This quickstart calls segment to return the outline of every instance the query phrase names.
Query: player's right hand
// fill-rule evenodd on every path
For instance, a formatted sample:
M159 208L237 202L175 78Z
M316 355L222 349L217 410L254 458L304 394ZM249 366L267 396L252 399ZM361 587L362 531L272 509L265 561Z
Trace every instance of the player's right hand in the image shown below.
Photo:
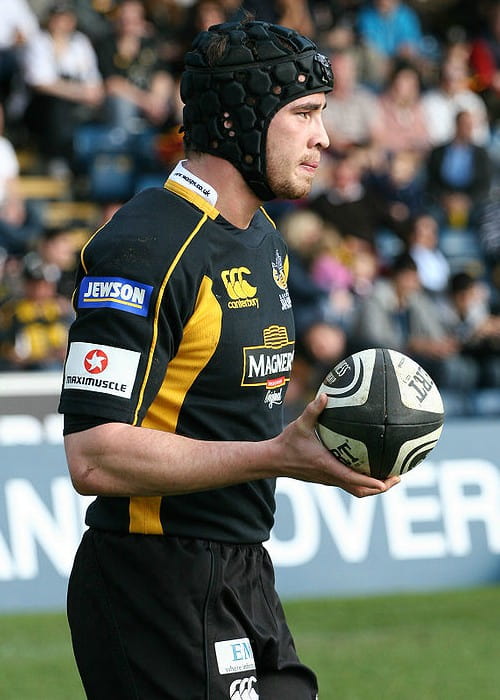
M297 419L290 423L276 439L279 445L281 459L280 463L284 471L281 475L305 481L338 487L356 497L362 497L383 493L400 482L400 476L392 476L384 481L361 474L346 466L333 456L323 445L317 436L315 428L318 417L325 407L327 400L326 394L321 394L308 404L303 412Z

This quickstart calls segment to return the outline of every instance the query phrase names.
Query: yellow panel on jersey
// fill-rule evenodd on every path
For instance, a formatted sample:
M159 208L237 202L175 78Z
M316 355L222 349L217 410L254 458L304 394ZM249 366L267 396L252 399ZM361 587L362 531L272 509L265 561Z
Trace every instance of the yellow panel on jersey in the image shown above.
M160 518L161 497L132 497L130 500L129 511L130 522L129 531L132 533L149 534L163 534Z
M170 361L161 387L155 399L149 408L141 425L148 428L157 429L173 433L176 429L178 417L187 393L201 371L206 367L217 347L221 335L222 319L222 310L212 290L212 280L205 276L200 286L194 312L185 327L183 337L176 356ZM161 497L132 497L130 501L129 509L130 521L130 532L148 534L163 534L160 518Z
M175 432L179 413L186 395L195 379L208 363L216 349L220 338L222 323L222 310L212 290L212 280L205 276L201 282L193 314L185 326L182 341L176 354L169 363L162 385L155 399L149 408L141 425L148 428L159 429L169 432Z

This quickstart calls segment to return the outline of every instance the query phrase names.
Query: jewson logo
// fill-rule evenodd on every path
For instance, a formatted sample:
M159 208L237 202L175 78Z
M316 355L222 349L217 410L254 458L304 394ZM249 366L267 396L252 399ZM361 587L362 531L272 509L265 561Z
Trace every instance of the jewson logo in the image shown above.
M119 277L97 277L85 276L81 283L78 296L78 308L113 308L118 309L142 316L147 316L153 287L139 282Z

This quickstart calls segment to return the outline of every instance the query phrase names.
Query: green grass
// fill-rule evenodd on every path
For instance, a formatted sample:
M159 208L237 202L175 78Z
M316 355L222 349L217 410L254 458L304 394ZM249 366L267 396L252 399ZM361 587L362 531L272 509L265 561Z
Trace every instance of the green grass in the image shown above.
M0 699L5 700L80 700L85 698L74 663L65 615L59 613L47 614L0 615Z
M500 696L500 587L434 594L286 602L285 607L301 658L317 671L320 682L320 700L497 700ZM0 616L0 699L5 700L83 700L84 696L73 662L65 616L61 614L24 614Z
M498 700L500 693L500 587L427 595L396 596L345 600L321 601L287 604L286 609L290 626L295 632L297 647L302 659L316 670L320 684L320 700L474 700Z

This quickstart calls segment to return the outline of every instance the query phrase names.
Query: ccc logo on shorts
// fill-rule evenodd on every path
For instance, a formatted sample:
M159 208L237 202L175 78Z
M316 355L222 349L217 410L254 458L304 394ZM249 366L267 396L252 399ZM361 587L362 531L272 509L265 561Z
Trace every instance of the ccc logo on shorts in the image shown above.
M239 679L233 682L230 687L229 696L230 700L259 700L259 696L255 690L253 685L257 683L257 679L253 676L243 679Z
M228 309L254 307L259 308L259 301L256 296L257 292L257 287L252 285L246 278L253 273L245 266L241 266L221 271L221 278L231 301L228 304Z

